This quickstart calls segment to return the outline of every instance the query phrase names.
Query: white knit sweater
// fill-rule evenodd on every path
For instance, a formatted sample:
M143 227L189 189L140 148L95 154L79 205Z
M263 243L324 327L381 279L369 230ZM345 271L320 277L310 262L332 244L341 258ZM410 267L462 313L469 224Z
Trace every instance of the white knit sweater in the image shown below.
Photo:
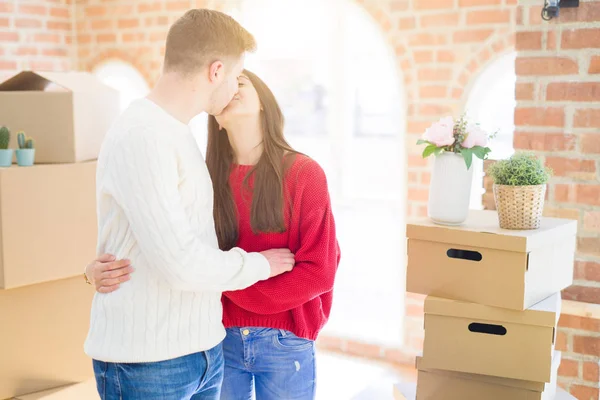
M170 359L212 348L223 340L225 332L222 322L221 291L242 289L268 277L270 273L268 262L262 255L237 249L227 252L219 251L213 220L213 190L209 174L199 149L188 127L174 118L148 99L142 99L133 103L117 121L108 133L99 156L97 172L98 254L107 253L130 260L135 270L130 281L122 284L120 289L110 294L96 294L92 306L90 329L85 345L85 353L95 359L110 362L150 362Z

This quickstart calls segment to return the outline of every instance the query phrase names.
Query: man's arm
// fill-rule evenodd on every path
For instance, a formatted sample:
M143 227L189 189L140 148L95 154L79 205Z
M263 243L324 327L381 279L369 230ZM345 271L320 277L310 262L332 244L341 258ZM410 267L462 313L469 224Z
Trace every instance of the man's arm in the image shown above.
M240 249L236 248L226 252L201 242L193 232L182 204L178 189L179 179L176 154L170 142L154 132L140 129L127 133L110 155L108 170L112 192L118 204L122 207L145 260L150 267L161 273L172 286L181 290L195 290L218 291L242 289L270 276L271 269L266 258L257 253L247 253Z

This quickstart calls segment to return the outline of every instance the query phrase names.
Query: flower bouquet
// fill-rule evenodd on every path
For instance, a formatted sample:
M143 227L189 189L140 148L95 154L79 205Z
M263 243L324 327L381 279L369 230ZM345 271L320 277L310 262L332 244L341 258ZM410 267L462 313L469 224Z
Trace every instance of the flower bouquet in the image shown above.
M488 135L478 124L470 123L464 115L456 121L451 117L446 117L431 125L416 144L426 144L422 154L424 158L434 155L435 157L429 193L428 212L429 217L436 223L447 225L460 225L467 219L473 176L472 162L474 156L482 160L486 160L491 150L488 146L489 140L493 138L496 134Z

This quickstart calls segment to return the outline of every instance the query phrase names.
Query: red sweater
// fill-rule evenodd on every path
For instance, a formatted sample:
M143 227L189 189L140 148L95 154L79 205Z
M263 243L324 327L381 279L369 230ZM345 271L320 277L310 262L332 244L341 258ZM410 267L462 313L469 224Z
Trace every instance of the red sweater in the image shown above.
M237 246L248 252L258 252L275 248L289 248L295 255L296 264L292 271L258 283L243 290L223 293L224 321L225 328L242 326L263 327L288 330L300 337L315 340L328 319L332 303L332 292L340 255L325 174L316 162L305 156L297 155L285 178L286 209L285 213L287 230L283 233L253 233L250 224L250 194L242 182L252 166L235 166L230 176L230 183L237 208L239 224L239 238ZM253 180L251 176L248 183L251 189Z

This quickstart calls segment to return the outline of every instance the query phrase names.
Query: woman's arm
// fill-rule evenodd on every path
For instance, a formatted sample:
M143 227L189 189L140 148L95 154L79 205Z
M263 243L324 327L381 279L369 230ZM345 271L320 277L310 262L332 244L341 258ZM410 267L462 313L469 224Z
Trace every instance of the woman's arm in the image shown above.
M296 265L292 271L266 281L259 282L250 287L243 290L223 293L226 297L240 307L254 313L261 314L274 314L293 309L298 307L319 296L332 290L340 256L339 248L335 234L335 224L330 209L320 209L314 211L309 217L304 219L302 223L302 231L305 238L300 248L296 253Z
M259 314L274 314L296 308L317 297L332 290L340 256L339 246L336 237L336 230L328 193L326 179L322 169L313 161L313 165L305 176L307 183L303 188L302 200L300 198L300 224L299 228L300 242L300 247L296 253L296 263L294 269L288 273L266 281L259 282L248 288L239 291L225 292L225 296L241 308Z

